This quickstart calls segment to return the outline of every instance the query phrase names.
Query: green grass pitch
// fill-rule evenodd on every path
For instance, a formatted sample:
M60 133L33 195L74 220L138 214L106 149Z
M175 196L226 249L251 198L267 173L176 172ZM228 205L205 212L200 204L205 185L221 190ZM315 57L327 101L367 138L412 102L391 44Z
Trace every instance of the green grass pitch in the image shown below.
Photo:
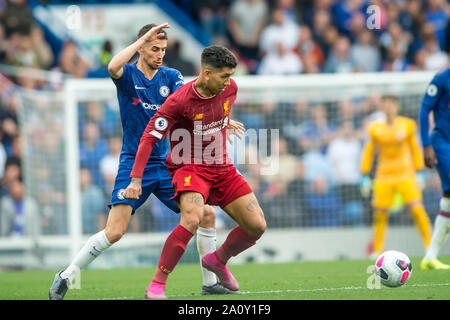
M396 288L385 287L369 289L367 283L375 284L369 277L368 269L374 262L370 260L350 260L315 262L305 262L270 264L257 264L231 265L230 270L239 281L242 294L238 295L208 296L200 296L201 280L200 266L196 264L179 264L170 277L166 289L166 295L173 300L205 300L209 299L244 300L346 300L426 300L430 299L441 300L450 299L450 270L440 270L422 271L419 266L420 258L412 258L413 270L411 278L404 286ZM115 269L107 270L89 269L81 271L81 289L69 289L65 299L86 300L102 299L107 300L139 300L144 298L144 292L156 270L151 268ZM0 273L0 300L48 300L48 290L56 270L49 271L20 271ZM440 258L443 262L450 263L450 256Z

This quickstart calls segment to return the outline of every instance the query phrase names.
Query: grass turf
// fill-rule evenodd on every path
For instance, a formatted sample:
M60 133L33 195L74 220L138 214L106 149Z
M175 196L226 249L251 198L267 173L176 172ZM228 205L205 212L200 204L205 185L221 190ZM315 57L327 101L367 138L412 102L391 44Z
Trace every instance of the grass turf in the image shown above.
M378 289L369 289L366 284L371 274L366 272L374 262L370 260L352 260L266 264L231 265L230 270L239 281L242 294L236 295L206 296L200 295L201 287L200 265L196 264L179 264L170 277L166 289L166 295L172 300L279 300L342 300L426 300L430 299L443 300L450 299L450 270L436 270L424 271L419 269L420 258L412 258L413 269L412 276L404 286L396 288L389 288L382 286ZM83 270L81 276L81 288L68 290L65 300L88 300L92 299L121 300L139 300L144 298L144 292L155 271L155 267L149 268L117 269L105 270L91 269ZM16 271L0 273L0 300L48 300L48 291L56 270L50 271ZM440 258L443 263L450 263L450 256Z

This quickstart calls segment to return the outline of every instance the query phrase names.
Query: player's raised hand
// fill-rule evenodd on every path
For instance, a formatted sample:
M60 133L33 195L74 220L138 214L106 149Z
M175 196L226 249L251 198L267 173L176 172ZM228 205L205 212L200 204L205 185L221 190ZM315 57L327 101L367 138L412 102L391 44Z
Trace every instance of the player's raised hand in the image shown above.
M425 165L429 168L433 168L437 163L437 161L435 153L432 146L430 145L426 146L425 146L423 150L424 154L424 159Z
M170 26L168 22L161 24L150 29L147 33L142 36L142 39L146 41L153 41L164 37L164 34L160 33L161 30L166 28L170 28Z
M233 120L230 119L227 130L227 139L230 144L233 144L233 139L232 141L231 135L235 135L236 136L241 140L242 140L242 137L245 131L245 126L241 123L237 121Z
M142 193L142 179L140 178L132 178L131 182L130 183L124 192L123 197L130 200L137 200Z

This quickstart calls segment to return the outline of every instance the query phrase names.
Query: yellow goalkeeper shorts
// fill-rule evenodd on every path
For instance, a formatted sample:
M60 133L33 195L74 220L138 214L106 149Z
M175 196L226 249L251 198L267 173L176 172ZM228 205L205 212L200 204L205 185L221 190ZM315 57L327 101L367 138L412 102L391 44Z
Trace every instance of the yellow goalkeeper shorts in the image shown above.
M395 194L398 193L402 196L403 202L404 204L408 204L420 201L422 201L422 192L415 178L396 182L374 181L372 203L373 207L383 209L388 209L392 206L394 199Z

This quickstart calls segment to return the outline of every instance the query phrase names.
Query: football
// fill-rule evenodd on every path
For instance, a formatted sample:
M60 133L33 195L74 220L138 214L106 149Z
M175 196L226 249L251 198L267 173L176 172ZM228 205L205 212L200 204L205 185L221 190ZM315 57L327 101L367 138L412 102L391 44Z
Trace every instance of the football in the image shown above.
M380 279L381 283L389 287L398 287L406 283L410 277L412 272L412 265L410 260L408 256L400 251L390 250L383 253L377 258L375 266L377 275Z

